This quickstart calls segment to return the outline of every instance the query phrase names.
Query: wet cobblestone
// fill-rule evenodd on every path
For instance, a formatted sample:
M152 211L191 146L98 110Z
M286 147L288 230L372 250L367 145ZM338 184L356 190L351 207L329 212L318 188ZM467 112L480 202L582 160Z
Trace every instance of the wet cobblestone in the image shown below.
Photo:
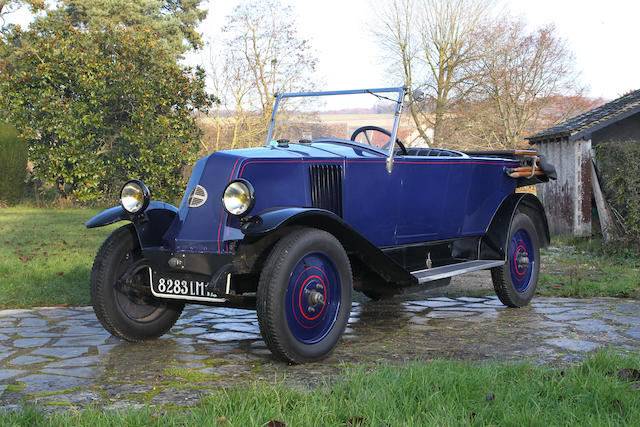
M193 405L208 394L249 381L271 381L279 379L298 387L312 387L325 380L337 377L346 364L392 362L441 358L468 360L534 360L540 363L576 362L587 353L605 347L634 352L640 351L640 301L599 298L584 300L536 297L529 307L514 309L505 308L494 296L486 297L399 298L377 302L354 302L346 334L335 352L323 362L300 366L291 366L273 359L260 336L255 311L197 306L188 306L174 328L161 339L140 343L128 343L111 336L101 328L90 307L56 308L0 311L0 408L9 409L24 401L34 402L49 411L78 408L93 404L108 408L131 408L146 404L175 406Z

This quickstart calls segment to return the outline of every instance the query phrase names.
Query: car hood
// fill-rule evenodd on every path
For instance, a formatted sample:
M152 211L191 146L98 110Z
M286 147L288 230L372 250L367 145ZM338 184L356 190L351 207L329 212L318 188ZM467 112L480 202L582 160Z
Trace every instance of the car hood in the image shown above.
M165 247L178 251L227 252L229 242L243 237L234 219L229 217L222 205L222 194L228 182L239 178L248 179L254 186L259 197L255 207L256 211L271 206L303 206L308 203L307 185L299 185L308 179L308 170L303 165L308 162L316 163L325 161L334 164L350 158L378 156L383 157L379 153L346 144L327 143L291 144L287 147L264 147L216 152L199 160L194 167L175 221L163 237ZM195 208L189 207L189 196L198 185L205 189L207 196L203 205Z

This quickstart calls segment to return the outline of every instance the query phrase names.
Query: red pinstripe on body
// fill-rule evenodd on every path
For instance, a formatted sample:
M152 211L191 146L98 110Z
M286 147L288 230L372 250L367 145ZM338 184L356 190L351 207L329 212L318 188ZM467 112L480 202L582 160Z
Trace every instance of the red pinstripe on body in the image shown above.
M513 166L514 163L482 161L451 161L447 162L441 161L424 161L420 162L396 161L395 164L429 164L440 165L453 164L451 165L466 164L492 165ZM343 163L343 160L257 160L255 161L249 161L245 162L240 170L238 177L242 177L245 167L250 164L263 163ZM346 163L378 163L383 164L387 162L383 160L353 160L351 161L347 160Z

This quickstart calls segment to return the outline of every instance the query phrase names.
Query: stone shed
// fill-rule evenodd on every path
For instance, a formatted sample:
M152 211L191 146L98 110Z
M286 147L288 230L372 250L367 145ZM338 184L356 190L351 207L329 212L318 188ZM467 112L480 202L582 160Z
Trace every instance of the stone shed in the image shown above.
M546 210L551 233L555 234L585 236L591 235L592 203L592 148L601 142L618 141L633 139L640 140L640 89L527 138L530 144L535 144L539 153L555 165L558 175L558 179L538 187L539 195Z

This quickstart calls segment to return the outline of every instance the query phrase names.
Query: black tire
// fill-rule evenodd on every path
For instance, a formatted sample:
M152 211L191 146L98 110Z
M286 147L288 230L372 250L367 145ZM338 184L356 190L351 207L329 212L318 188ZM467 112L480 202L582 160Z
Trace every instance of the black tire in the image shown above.
M183 309L184 303L154 298L149 291L144 293L145 288L150 285L148 268L144 267L133 276L133 283L138 289L125 285L119 279L131 265L142 257L137 237L133 225L129 224L114 231L105 241L96 255L91 274L91 301L96 315L105 329L113 335L134 342L156 338L164 334L175 324Z
M527 305L535 294L539 274L540 258L538 236L537 230L529 217L522 213L517 213L514 217L510 227L507 252L507 261L504 266L493 268L491 270L492 279L495 291L498 297L503 304L510 307L521 307Z
M272 250L267 259L260 277L257 294L257 312L260 330L267 345L273 354L280 359L293 363L305 363L323 359L333 351L344 331L350 314L352 297L352 273L348 257L338 240L331 234L318 229L304 228L293 232L279 241ZM317 305L310 304L315 293L324 295L323 301Z

